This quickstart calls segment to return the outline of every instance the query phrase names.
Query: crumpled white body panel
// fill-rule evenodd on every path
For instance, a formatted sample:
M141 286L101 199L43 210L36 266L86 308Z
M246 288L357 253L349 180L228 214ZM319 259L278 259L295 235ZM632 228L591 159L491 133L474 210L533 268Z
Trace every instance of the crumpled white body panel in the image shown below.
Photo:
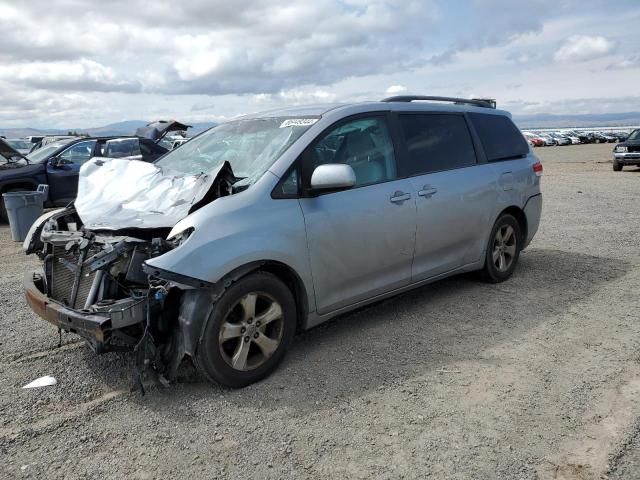
M187 216L192 205L202 199L213 183L221 168L208 174L187 175L162 169L153 164L135 160L94 158L82 165L79 174L78 194L75 202L76 210L86 228L91 229L117 230L127 228L153 228L172 227L180 220Z

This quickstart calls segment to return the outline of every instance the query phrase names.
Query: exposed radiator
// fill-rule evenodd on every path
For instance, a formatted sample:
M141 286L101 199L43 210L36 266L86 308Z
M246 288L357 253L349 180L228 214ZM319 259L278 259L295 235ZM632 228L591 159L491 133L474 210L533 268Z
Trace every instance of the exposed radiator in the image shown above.
M50 293L51 297L72 308L77 309L83 308L89 294L96 272L92 272L86 267L79 267L79 254L76 248L69 252L63 247L54 247L51 268L51 278L49 279ZM76 272L78 268L82 268L80 274L78 281L78 289L75 301L71 304L72 293L75 280ZM88 251L87 258L96 252Z

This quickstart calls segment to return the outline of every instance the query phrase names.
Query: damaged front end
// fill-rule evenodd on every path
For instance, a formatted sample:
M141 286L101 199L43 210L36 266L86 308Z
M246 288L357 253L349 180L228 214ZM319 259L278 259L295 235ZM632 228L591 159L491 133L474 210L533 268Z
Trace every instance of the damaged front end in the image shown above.
M36 253L42 261L42 268L27 275L24 283L27 302L36 313L63 331L75 333L84 338L96 353L136 350L139 354L139 370L150 367L165 378L172 378L185 352L178 320L183 295L197 286L200 293L207 288L206 282L175 281L169 273L161 278L154 271L145 272L145 261L177 248L187 240L192 230L186 230L168 240L169 226L163 226L160 216L141 209L138 223L144 228L122 228L111 230L100 228L101 222L97 214L82 215L78 206L83 204L80 194L76 206L58 210L45 215L35 223L28 235L24 247L27 254ZM226 165L194 195L184 211L184 216L216 198L233 193L232 187L234 179L230 168ZM112 201L112 225L117 225L117 209ZM131 209L123 213L120 206L121 215L128 219L135 215ZM166 178L157 178L156 185L166 184ZM180 205L184 205L184 198L180 198ZM175 216L168 221L175 222Z

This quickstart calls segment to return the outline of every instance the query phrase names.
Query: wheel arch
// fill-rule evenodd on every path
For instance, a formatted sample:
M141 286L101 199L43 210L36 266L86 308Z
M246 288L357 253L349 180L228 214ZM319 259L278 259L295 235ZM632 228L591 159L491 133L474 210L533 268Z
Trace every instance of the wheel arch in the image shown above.
M267 260L262 263L249 273L256 271L264 271L272 274L281 280L292 291L296 305L296 321L297 329L301 329L309 310L309 302L308 293L303 281L299 274L290 266L278 261Z
M503 214L508 214L514 217L517 221L519 225L521 232L521 242L523 242L527 239L528 231L528 224L526 215L523 209L517 206L513 205L506 208L500 212L496 218L496 222Z
M269 259L263 260L253 261L236 268L224 276L217 284L222 284L224 289L228 288L232 283L238 281L250 274L259 271L263 271L272 274L282 281L289 288L295 299L297 316L296 323L300 329L309 311L309 298L307 289L301 277L295 269L283 262Z
M252 273L260 271L270 273L285 283L293 294L296 306L296 321L297 329L301 329L309 310L309 293L300 275L291 267L283 262L272 260L261 260L248 263L236 268L224 276L210 288L193 289L185 290L181 293L178 321L184 345L184 352L193 357L199 345L206 326L206 322L215 303L231 285Z

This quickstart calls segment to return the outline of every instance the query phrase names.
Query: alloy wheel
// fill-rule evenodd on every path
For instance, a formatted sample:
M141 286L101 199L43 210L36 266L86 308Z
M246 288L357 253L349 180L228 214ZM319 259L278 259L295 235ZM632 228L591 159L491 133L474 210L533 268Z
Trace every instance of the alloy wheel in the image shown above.
M275 352L281 343L284 329L284 319L281 305L270 295L260 292L251 292L240 298L228 312L225 317L219 332L219 346L220 352L225 362L235 370L244 371L256 369L265 363Z
M492 260L496 268L500 272L506 272L511 266L515 258L517 245L516 244L517 239L513 227L509 225L503 225L497 229L494 239L494 243L492 255Z

